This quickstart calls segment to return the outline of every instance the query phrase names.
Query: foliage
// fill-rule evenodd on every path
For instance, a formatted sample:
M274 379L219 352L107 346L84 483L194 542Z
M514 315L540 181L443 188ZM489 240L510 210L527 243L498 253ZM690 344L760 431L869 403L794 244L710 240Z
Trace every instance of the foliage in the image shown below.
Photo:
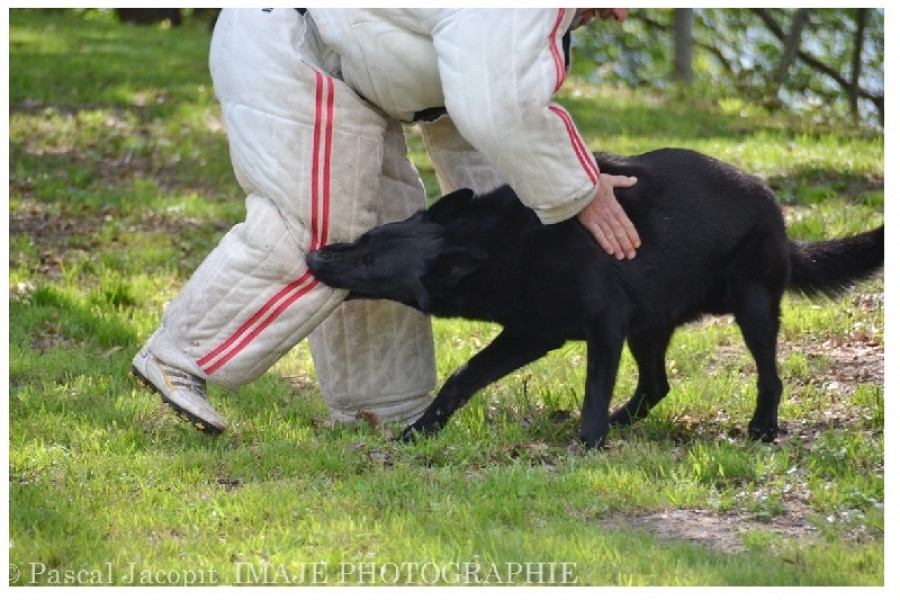
M851 119L852 113L847 92L836 79L849 80L852 73L856 9L818 8L810 11L810 22L803 31L802 50L811 61L795 60L774 98L767 95L783 51L781 41L766 25L763 14L783 31L788 31L793 11L786 9L708 9L694 9L694 84L690 92L708 97L741 98L757 104L776 104L818 121ZM604 23L576 30L574 74L595 83L670 91L677 86L672 77L674 58L672 34L674 9L634 9L622 27ZM874 97L884 97L884 11L872 9L867 13L860 82ZM861 103L862 115L867 123L876 126L883 117L875 103L869 101Z

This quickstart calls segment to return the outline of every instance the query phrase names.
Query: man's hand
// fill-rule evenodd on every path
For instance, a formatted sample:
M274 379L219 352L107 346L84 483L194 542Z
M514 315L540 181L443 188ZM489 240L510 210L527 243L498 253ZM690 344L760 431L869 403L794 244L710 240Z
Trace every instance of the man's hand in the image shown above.
M630 8L601 8L599 9L594 9L596 16L604 20L613 19L619 23L624 22L630 12Z
M569 29L576 29L589 23L596 18L604 20L612 19L619 23L623 23L631 10L627 8L582 8L576 10L575 16Z
M636 256L636 250L640 245L640 239L634 226L615 197L613 189L617 187L631 187L638 181L635 177L601 174L600 188L591 202L576 217L586 227L605 251L619 259L627 258L631 259Z

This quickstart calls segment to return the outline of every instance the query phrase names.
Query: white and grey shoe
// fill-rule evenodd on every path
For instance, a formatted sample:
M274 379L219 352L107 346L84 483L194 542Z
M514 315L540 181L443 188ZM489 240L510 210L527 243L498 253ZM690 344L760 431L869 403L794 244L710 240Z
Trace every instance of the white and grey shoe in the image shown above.
M225 428L225 421L216 411L207 398L206 383L203 379L180 369L163 363L144 348L132 360L131 374L140 385L160 394L163 401L176 411L180 417L190 422L198 429L206 433L215 434L221 433Z

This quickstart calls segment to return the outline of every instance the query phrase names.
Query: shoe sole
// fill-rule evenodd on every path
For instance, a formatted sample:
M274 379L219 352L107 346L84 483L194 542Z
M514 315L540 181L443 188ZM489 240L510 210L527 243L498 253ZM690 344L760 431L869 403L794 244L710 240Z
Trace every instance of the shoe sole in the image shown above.
M198 430L209 435L217 435L222 433L223 429L215 426L203 419L198 417L172 401L164 394L151 382L138 371L136 367L132 366L130 375L136 382L139 386L159 395L164 403L168 405L178 416L181 419L191 424Z

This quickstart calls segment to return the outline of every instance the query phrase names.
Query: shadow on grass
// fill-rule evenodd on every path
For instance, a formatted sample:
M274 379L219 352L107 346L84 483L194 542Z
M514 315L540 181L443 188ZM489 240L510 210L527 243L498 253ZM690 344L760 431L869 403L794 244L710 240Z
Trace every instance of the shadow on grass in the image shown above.
M9 335L11 348L27 348L39 352L45 352L53 349L74 350L78 348L103 351L121 347L131 347L139 343L134 329L128 322L127 303L133 303L125 286L103 289L88 298L77 298L51 287L39 287L32 296L25 301L9 303L10 328ZM10 372L12 382L15 374Z
M672 138L701 141L711 139L741 141L749 137L770 137L774 139L788 139L800 135L809 140L816 140L823 137L845 139L873 139L881 135L876 132L863 129L836 128L806 122L801 118L786 113L748 117L721 109L710 99L698 97L694 98L654 97L639 91L626 100L585 97L562 96L557 100L565 106L582 131L597 136L623 136L639 138Z
M149 91L146 111L149 118L167 118L174 115L181 100L196 98L200 86L209 87L210 79L206 60L210 37L208 29L201 27L185 27L168 29L132 27L115 23L88 21L70 13L50 14L24 10L10 10L10 105L13 110L46 105L77 106L132 106L135 92ZM159 93L167 102L159 102Z
M108 535L103 521L97 518L96 510L103 511L103 499L98 497L93 501L99 506L90 506L91 500L81 500L77 503L67 502L59 497L59 492L51 482L29 480L32 476L18 473L12 467L10 472L9 503L17 508L9 512L10 530L20 536L25 535L30 538L27 543L37 551L36 555L29 556L29 564L19 566L21 571L19 580L10 580L11 585L37 585L48 584L71 585L76 582L64 582L59 572L60 566L83 563L85 548L89 548L94 556L114 556L114 549L108 547ZM10 538L10 547L23 540ZM100 581L94 583L101 585L110 582Z

